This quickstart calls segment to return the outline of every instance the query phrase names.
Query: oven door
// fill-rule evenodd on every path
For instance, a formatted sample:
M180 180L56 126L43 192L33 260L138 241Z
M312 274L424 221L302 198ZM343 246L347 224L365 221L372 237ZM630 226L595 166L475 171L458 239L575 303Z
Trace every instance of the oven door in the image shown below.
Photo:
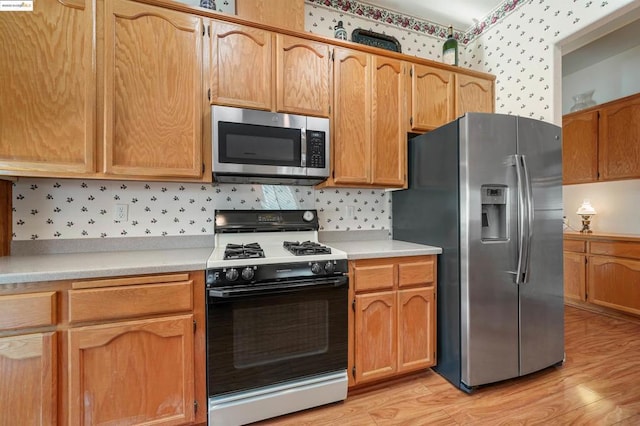
M348 278L344 276L304 280L284 283L268 283L252 288L208 290L207 311L207 352L208 394L212 396L266 386L335 371L344 371L347 367Z

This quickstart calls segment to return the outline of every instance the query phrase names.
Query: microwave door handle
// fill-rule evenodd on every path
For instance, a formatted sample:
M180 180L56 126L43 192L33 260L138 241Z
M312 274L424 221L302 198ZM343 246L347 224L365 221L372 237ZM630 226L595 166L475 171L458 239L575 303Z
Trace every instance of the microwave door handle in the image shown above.
M300 139L301 147L300 151L301 155L300 162L301 167L306 167L307 153L307 135L306 128L301 128L301 135Z

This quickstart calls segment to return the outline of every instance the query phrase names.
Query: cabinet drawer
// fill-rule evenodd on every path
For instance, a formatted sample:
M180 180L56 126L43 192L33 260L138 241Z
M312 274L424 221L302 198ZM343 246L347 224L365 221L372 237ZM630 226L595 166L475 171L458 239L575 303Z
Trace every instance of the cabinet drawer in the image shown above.
M191 311L193 307L192 292L192 281L188 281L167 283L95 288L74 290L69 290L69 323L75 323L88 321L122 319L157 314Z
M56 292L43 292L37 293L10 295L0 297L0 331L5 330L11 330L23 328L47 326L56 324Z
M414 285L418 284L433 283L435 277L434 258L432 257L425 260L415 262L399 263L399 287Z
M576 252L581 253L585 253L586 251L586 243L585 241L573 240L564 240L563 243L563 249L566 251Z
M636 259L640 259L640 244L632 242L604 242L592 241L590 245L590 253L593 254L629 258Z
M364 261L362 261L355 264L354 269L354 287L355 291L363 291L381 289L391 289L394 285L394 265L391 263L384 263L380 264Z

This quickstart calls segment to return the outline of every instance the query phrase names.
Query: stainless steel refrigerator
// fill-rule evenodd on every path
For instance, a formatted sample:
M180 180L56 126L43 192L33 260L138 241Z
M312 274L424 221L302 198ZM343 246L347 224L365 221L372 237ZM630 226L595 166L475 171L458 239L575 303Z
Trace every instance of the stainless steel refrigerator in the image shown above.
M528 118L498 114L468 113L457 120L409 141L408 158L409 188L392 194L393 239L439 246L444 250L438 259L437 310L437 364L435 370L455 385L468 392L478 386L528 374L564 362L564 325L562 240L561 127Z

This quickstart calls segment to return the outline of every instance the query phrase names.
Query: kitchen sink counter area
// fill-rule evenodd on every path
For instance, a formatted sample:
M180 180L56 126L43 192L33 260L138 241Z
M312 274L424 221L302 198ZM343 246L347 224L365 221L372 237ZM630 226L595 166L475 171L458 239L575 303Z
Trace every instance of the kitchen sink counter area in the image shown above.
M365 240L361 241L330 241L329 245L345 252L346 252L349 260L397 257L427 255L438 254L442 253L442 249L439 247L412 243L398 240Z
M45 281L145 274L200 270L205 270L207 260L211 253L212 247L202 248L181 248L146 250L133 250L121 251L23 255L0 257L0 285Z

